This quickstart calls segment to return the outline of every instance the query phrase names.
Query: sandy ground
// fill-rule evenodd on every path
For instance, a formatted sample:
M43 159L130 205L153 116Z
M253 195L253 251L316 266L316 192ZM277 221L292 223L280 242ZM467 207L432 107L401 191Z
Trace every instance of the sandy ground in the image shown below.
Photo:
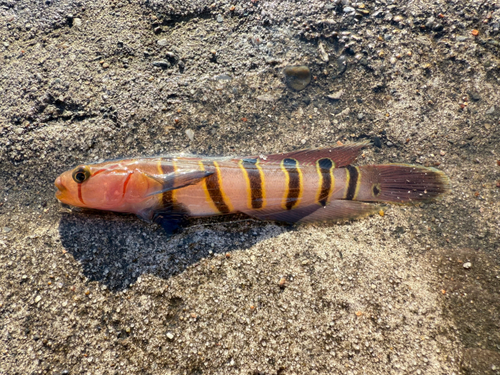
M0 293L0 374L500 374L500 81L499 3L492 1L377 1L364 4L335 1L68 1L0 0ZM80 211L61 206L55 199L53 181L58 174L81 163L120 157L185 152L215 156L271 153L369 139L375 143L359 159L359 164L399 162L436 166L451 178L453 192L439 202L415 207L387 207L385 215L342 224L320 224L292 227L240 217L194 220L180 233L168 238L160 228L131 216ZM303 63L312 70L313 80L304 90L295 92L284 84L283 67Z

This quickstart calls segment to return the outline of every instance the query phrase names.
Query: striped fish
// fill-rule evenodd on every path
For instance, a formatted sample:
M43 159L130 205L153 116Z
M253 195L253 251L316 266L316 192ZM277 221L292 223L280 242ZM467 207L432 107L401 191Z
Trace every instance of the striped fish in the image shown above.
M56 197L65 204L96 209L133 213L147 221L157 221L169 232L176 230L182 217L191 216L196 217L237 213L244 213L258 219L295 223L330 220L335 221L359 218L378 212L380 207L377 203L409 204L434 200L449 191L449 180L443 172L433 168L402 164L352 166L353 162L367 142L328 148L304 150L286 153L238 158L211 158L174 156L116 160L97 164L81 165L60 175L55 182L57 189Z

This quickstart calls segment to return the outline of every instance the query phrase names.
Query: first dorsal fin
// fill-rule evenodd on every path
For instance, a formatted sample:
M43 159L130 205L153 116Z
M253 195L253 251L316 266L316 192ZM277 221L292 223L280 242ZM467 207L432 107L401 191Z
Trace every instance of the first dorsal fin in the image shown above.
M329 159L333 162L335 167L343 167L352 164L359 154L361 150L369 144L369 140L365 142L361 142L345 145L326 148L300 150L287 153L272 154L261 158L261 163L279 163L285 159L295 159L302 165L314 165L318 159Z

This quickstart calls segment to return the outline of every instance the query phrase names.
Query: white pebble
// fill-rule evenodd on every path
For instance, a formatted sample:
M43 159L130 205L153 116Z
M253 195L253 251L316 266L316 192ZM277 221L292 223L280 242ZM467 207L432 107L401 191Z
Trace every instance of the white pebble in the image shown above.
M189 139L192 141L194 140L194 131L191 129L186 129L186 131L185 132Z

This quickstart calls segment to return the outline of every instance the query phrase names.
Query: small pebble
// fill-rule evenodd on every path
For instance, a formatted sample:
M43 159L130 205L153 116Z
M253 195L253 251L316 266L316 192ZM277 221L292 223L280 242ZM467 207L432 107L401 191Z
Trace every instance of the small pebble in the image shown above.
M215 77L216 80L227 81L231 81L232 79L232 77L226 74L222 74Z
M285 79L288 86L293 89L297 91L303 90L311 81L311 74L310 69L306 66L287 66L284 70Z
M278 99L277 98L277 97L267 94L263 94L256 97L257 100L263 101L272 102Z
M279 282L279 286L280 288L284 288L286 285L286 278L284 277L282 277Z
M348 107L346 108L339 113L334 116L339 117L341 118L349 115L350 111L350 108Z
M165 55L168 59L172 59L176 60L177 58L177 57L174 52L168 51L165 54Z
M429 29L433 29L432 28L434 25L435 18L433 17L429 17L431 18L428 18L426 22L425 27Z
M166 46L168 43L167 39L161 39L157 41L157 44L161 46Z
M7 233L11 231L12 229L8 227L3 227L3 233Z
M173 333L169 332L168 331L166 335L168 339L172 340L174 337Z
M185 132L189 139L192 141L194 140L194 131L191 129L186 129L186 131Z
M477 101L481 100L481 96L476 92L474 91L473 91L469 92L469 94L470 98L474 101Z
M442 31L444 27L443 26L442 24L438 22L439 23L434 23L433 27L433 31L438 31L436 32Z
M373 143L375 147L380 148L382 147L382 142L380 138L376 136L373 139Z
M440 154L441 156L445 156L446 155L446 151L442 150L441 149Z
M220 14L218 14L217 17L217 19L216 17L218 23L222 23L224 20L223 16Z
M78 28L81 27L82 23L82 20L79 18L74 18L73 21L73 26Z
M466 269L470 269L472 265L471 262L467 262L463 264L463 268Z
M160 61L154 61L152 64L153 66L158 67L165 69L169 68L171 65L168 61L162 60Z
M344 92L344 90L340 90L332 94L326 96L330 99L333 100L340 100L340 99Z
M323 43L319 42L318 47L318 52L321 58L324 62L328 62L329 61L329 57L327 52L326 51Z
M347 67L347 56L343 55L341 55L337 60L338 71L338 75L341 75L346 71Z
M41 302L39 301L43 298L39 295L38 294L35 298L35 303Z

